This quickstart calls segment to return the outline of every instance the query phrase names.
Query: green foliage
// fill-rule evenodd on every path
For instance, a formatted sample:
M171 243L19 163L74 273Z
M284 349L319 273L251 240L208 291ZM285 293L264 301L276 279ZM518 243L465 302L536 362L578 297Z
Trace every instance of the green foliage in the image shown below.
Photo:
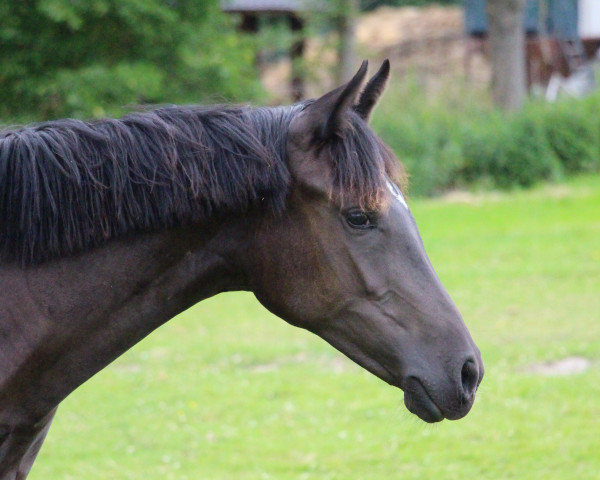
M394 150L411 175L411 192L418 195L432 195L448 189L474 185L499 188L528 187L541 180L557 179L567 174L583 171L593 172L600 171L600 121L596 113L600 107L600 94L582 100L564 99L554 104L533 100L518 114L505 114L493 109L480 99L476 99L467 91L427 99L418 86L409 84L386 93L387 98L375 115L374 122L375 129Z
M557 104L552 108L547 108L544 114L547 137L552 148L567 172L590 171L598 171L600 167L600 119L598 112L599 101L592 99L579 105L573 104L576 102L562 102Z
M509 119L498 115L495 122L485 123L480 126L471 126L468 139L463 146L463 153L464 163L458 173L468 179L475 180L489 176L494 185L503 188L508 188L512 186L532 186L537 180L557 178L562 174L561 167L549 143L544 126L540 123L541 118L531 115L526 111L522 114Z
M427 104L423 96L418 94L418 87L412 84L408 84L395 91L386 92L386 97L382 102L381 106L375 113L373 123L376 130L396 153L406 167L411 177L411 192L419 194L433 194L446 188L456 170L460 167L462 160L462 145L459 139L460 135L453 113L448 109L442 108L441 104Z
M231 100L256 97L260 90L254 66L254 43L237 34L227 18L219 10L217 1L113 0L12 0L0 3L0 64L0 116L11 118L49 118L67 116L96 116L119 112L119 106L132 104L170 102L195 102L217 94Z

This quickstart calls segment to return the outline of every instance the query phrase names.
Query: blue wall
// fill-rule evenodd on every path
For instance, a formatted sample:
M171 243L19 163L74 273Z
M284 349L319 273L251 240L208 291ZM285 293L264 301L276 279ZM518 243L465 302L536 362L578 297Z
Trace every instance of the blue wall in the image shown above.
M547 33L563 39L578 39L577 28L577 0L526 0L524 19L524 29L530 33ZM486 0L462 0L465 11L465 28L468 34L482 34L487 33L488 25L488 17L486 9ZM546 17L542 24L540 21L541 7L546 11Z

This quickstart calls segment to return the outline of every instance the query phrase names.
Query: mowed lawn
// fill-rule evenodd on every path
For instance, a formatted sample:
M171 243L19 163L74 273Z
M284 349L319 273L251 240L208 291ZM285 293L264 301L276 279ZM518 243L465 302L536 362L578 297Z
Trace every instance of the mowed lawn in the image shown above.
M289 325L265 311L249 293L224 294L204 302L171 321L71 395L62 405L30 478L34 480L77 479L299 479L491 479L600 479L600 177L586 176L558 185L541 186L531 191L506 194L456 195L443 199L410 202L432 261L461 311L483 355L487 373L472 412L461 421L427 425L405 411L401 392L361 370L317 337ZM575 356L590 361L587 371L566 375L536 373L534 365Z

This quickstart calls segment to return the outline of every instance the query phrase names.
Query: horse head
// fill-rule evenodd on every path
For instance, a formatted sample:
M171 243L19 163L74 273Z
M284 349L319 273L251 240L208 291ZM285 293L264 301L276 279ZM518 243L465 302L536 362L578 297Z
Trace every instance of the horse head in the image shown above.
M287 160L291 175L291 185L286 209L282 214L262 220L249 254L253 259L253 290L258 299L270 310L292 324L314 332L357 363L383 380L404 390L404 401L409 410L427 422L461 418L469 412L484 372L481 356L458 311L436 274L427 256L415 222L401 189L403 174L394 156L367 124L371 112L384 88L389 75L389 64L387 60L362 90L367 68L366 61L351 81L315 100L303 103L290 125L287 140Z

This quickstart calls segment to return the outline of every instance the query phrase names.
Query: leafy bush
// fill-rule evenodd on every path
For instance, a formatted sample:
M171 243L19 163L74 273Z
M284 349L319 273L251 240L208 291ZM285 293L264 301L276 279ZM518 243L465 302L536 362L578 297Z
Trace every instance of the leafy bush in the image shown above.
M562 102L548 109L544 114L546 134L551 147L567 172L590 171L600 171L600 165L600 120L598 114L599 102L590 99L578 105L573 102Z
M202 1L124 0L95 0L87 2L67 0L23 0L0 3L0 65L0 117L23 120L69 116L91 117L118 113L123 105L170 102L177 103L197 102L216 95L228 100L255 98L260 92L258 77L254 64L255 53L254 42L236 33L229 18L220 12L217 0Z
M471 140L467 140L463 146L463 166L457 173L466 179L475 180L488 177L494 185L503 188L508 188L515 185L524 186L530 186L539 180L561 177L562 169L548 140L545 130L538 117L531 118L527 111L522 114L511 118L505 118L499 115L490 122L478 127L471 127Z
M427 98L416 85L410 84L385 93L389 96L375 115L374 126L383 139L392 147L411 175L411 193L418 195L432 195L452 188L476 185L497 188L528 187L540 180L557 179L566 174L584 171L600 171L600 120L597 114L600 108L600 94L582 100L565 99L553 104L533 100L518 114L506 114L495 110L487 103L474 98L470 92L456 92L450 96Z

